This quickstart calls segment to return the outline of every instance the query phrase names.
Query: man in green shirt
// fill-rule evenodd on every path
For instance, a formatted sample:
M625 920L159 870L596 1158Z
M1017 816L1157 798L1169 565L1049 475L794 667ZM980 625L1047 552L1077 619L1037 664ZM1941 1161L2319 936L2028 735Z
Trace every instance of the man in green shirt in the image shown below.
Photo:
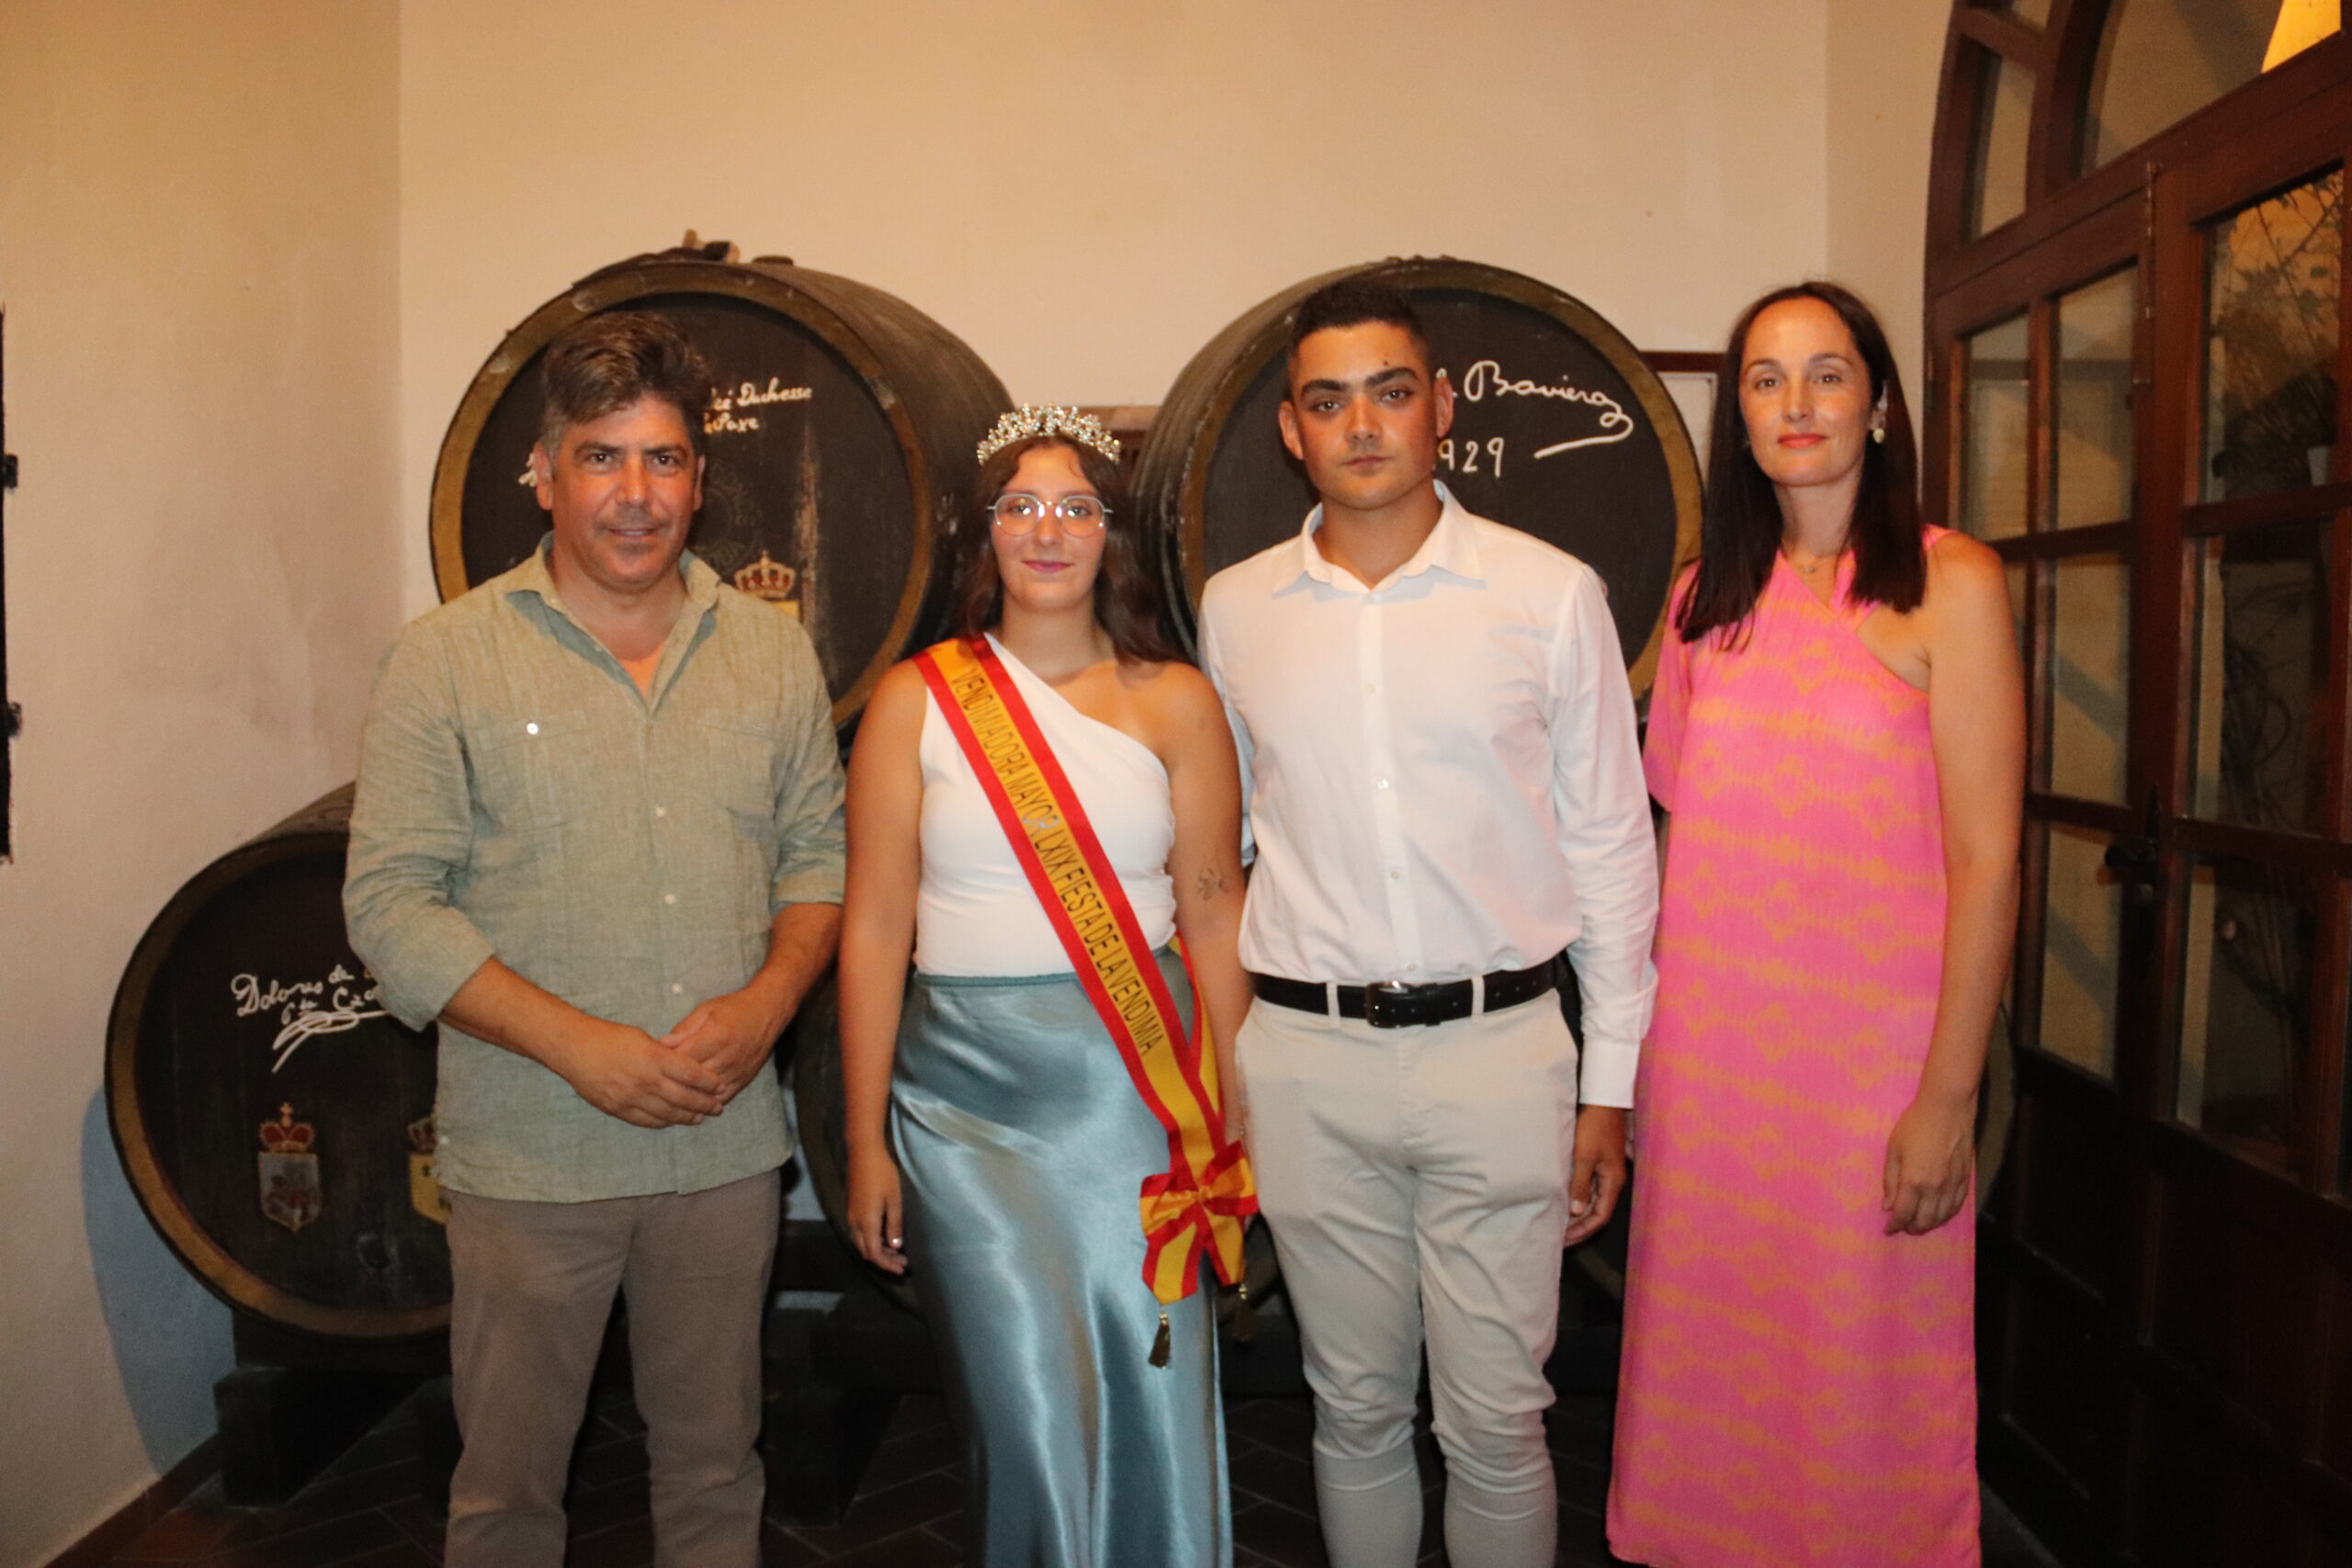
M842 784L824 678L800 623L726 585L684 547L702 489L701 421L709 376L689 343L655 317L608 312L551 344L542 362L548 414L531 465L553 532L528 560L410 625L385 660L365 732L345 897L350 935L390 1010L415 1027L440 1021L437 1173L450 1194L453 1384L465 1448L452 1486L446 1560L451 1568L560 1568L567 1462L616 1288L628 1294L637 1393L648 1425L654 1522L662 1562L755 1568L763 1483L757 1457L759 1325L777 1229L778 1168L790 1153L770 1046L834 953L842 892Z

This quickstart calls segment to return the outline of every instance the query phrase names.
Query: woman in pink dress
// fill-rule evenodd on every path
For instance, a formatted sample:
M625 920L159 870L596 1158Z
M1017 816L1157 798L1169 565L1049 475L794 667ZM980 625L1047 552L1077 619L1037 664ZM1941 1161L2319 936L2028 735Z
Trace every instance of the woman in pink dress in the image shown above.
M1920 525L1908 412L1883 333L1862 302L1834 285L1806 283L1760 299L1735 327L1717 385L1701 559L1679 584L1651 705L1645 761L1652 794L1668 814L1656 1021L1642 1057L1623 1359L1608 1531L1617 1554L1658 1568L1951 1568L1980 1562L1973 1344L1973 1153L1977 1087L2013 941L2023 766L2022 693L2001 561L1976 540Z

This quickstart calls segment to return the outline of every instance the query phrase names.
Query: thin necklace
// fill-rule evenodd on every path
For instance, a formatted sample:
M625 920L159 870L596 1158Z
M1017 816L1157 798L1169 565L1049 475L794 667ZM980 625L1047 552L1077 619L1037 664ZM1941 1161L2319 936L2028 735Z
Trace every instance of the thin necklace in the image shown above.
M1803 576L1811 577L1826 565L1831 564L1842 558L1847 552L1846 547L1827 555L1817 557L1810 562L1800 562L1783 547L1781 552L1783 559L1796 571Z

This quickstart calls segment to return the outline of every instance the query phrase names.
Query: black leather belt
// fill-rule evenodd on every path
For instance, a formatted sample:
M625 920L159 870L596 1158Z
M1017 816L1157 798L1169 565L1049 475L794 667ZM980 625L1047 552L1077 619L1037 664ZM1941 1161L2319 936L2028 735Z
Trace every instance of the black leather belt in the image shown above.
M1334 988L1339 1017L1362 1020L1377 1028L1430 1025L1472 1017L1476 998L1475 983L1468 979L1431 984L1385 983L1370 986L1327 986L1250 972L1257 998L1289 1009L1328 1016ZM1484 976L1485 1011L1490 1013L1532 1000L1555 989L1556 958L1520 971L1498 971Z

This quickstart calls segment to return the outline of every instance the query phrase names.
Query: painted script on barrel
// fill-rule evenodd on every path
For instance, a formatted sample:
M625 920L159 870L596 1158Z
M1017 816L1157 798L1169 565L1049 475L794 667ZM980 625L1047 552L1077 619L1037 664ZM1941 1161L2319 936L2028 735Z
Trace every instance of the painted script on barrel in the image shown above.
M1460 379L1459 395L1464 402L1480 402L1489 398L1531 397L1553 400L1599 410L1599 434L1555 443L1537 449L1532 456L1538 459L1585 447L1615 444L1632 437L1636 422L1612 396L1600 390L1576 387L1564 378L1555 384L1508 377L1495 359L1480 359L1468 367Z
M763 385L748 379L730 389L714 388L703 418L704 435L755 431L762 427L761 417L744 411L775 403L810 401L813 397L813 388L806 385L785 385L779 377L770 376ZM536 486L537 478L527 459L516 478L516 484L526 488Z
M304 1042L315 1036L347 1032L365 1021L389 1016L383 1008L370 1008L381 987L367 975L354 976L338 963L324 979L285 982L274 978L265 983L254 974L241 974L232 978L230 987L239 1019L275 1010L281 1026L270 1047L276 1057L270 1071L279 1071Z
M808 401L813 397L813 389L808 386L787 386L772 375L763 386L746 380L731 390L715 388L702 423L705 434L756 430L762 426L759 415L742 412L772 403Z

